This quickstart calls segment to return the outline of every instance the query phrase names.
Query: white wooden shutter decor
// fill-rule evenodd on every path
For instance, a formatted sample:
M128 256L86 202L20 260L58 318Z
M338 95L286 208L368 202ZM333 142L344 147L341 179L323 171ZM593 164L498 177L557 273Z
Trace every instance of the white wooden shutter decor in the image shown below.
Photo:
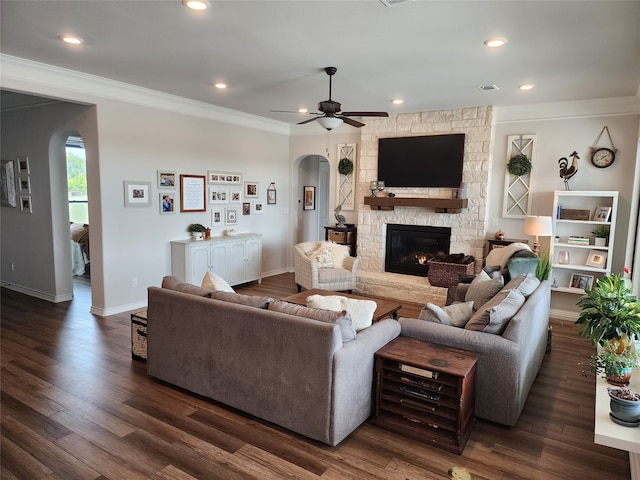
M338 150L337 161L347 158L353 162L354 167L353 171L349 175L345 175L338 173L337 192L337 203L338 205L342 204L342 210L350 211L355 210L355 198L357 173L356 164L356 143L351 143L349 144L338 144L337 148Z
M535 156L537 140L537 135L517 135L513 136L508 136L507 157L505 164L505 185L504 190L503 213L503 218L523 218L530 214L532 198L531 192L533 179L532 174L535 168ZM506 166L511 158L522 153L527 156L532 165L532 170L527 174L520 176L511 174Z

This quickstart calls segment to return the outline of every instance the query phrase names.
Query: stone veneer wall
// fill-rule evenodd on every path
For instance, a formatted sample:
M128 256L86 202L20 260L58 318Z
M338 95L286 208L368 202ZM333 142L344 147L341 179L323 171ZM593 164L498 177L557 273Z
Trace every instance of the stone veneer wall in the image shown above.
M446 298L446 289L431 286L426 278L383 272L387 223L451 227L452 231L450 252L472 254L477 258L476 270L480 267L487 221L486 206L491 163L490 158L492 135L492 106L483 106L451 110L404 114L382 119L369 118L362 129L361 140L358 185L358 222L357 249L359 260L358 283L356 291L364 293L420 303L431 302L443 305ZM370 195L369 182L377 179L378 138L438 134L465 133L463 180L467 187L468 207L458 214L435 213L433 209L413 207L397 207L392 211L378 211L364 205L364 197ZM452 188L390 188L397 197L425 197L452 198Z

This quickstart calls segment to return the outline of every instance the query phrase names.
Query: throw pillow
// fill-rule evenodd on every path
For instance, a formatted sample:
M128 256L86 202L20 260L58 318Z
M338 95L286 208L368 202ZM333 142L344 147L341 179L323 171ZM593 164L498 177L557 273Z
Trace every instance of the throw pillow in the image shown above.
M175 277L171 276L165 276L162 281L162 288L165 288L176 291L200 296L205 297L210 297L211 291L189 283L181 282Z
M524 295L525 299L529 297L537 288L540 284L539 280L534 274L529 273L527 274L522 274L517 276L510 281L504 286L503 290L516 289L520 291Z
M241 294L237 293L217 291L210 291L212 300L213 299L259 308L263 309L267 309L269 304L275 300L273 298L266 296L258 296Z
M235 291L223 278L212 272L206 272L203 278L202 282L201 287L212 290L227 292L231 292L235 293Z
M474 302L473 309L477 310L488 301L503 288L504 282L502 275L492 279L486 272L482 271L473 279L465 295L465 302L472 301Z
M460 328L464 327L471 317L473 313L473 301L467 302L457 303L442 307L431 303L427 303L420 313L419 318L423 320L430 321Z
M356 332L353 326L350 314L344 310L339 312L322 309L312 308L283 301L277 300L269 304L268 309L278 312L302 317L339 325L342 337L343 344L356 338Z
M350 256L350 246L338 244L333 242L329 248L331 252L332 258L333 266L338 267L343 267L343 262L346 257Z
M342 296L334 295L322 296L324 295L312 295L307 297L306 306L313 308L321 308L336 311L346 310L350 314L354 327L357 332L372 325L373 321L373 315L377 307L376 301L368 300L353 299Z
M307 257L312 261L318 263L318 268L333 268L333 259L330 247L322 247L318 249L306 253Z
M525 299L521 292L517 290L504 290L497 294L479 310L473 315L465 327L466 329L501 335L506 328L509 321L518 311L524 303Z

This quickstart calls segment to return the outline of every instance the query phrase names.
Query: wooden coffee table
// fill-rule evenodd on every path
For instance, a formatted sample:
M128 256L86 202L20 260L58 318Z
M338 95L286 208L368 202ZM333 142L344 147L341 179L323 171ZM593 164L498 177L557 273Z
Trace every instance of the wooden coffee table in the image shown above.
M325 296L330 295L338 295L353 299L366 300L372 300L376 302L377 306L373 316L373 320L374 322L390 317L397 320L399 310L402 306L402 304L396 301L384 299L379 297L367 296L363 296L355 294L350 294L342 292L328 291L320 289L309 289L281 299L288 302L302 305L306 305L306 299L308 296L316 294Z

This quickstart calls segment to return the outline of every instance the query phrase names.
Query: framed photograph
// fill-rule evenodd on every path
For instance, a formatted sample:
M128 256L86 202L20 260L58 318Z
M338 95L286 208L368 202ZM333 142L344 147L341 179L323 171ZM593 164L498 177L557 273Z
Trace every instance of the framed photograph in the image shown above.
M573 273L570 279L570 284L569 286L573 288L577 288L585 290L591 290L594 280L594 276L581 274Z
M243 202L242 205L242 214L245 215L250 215L251 213L251 202Z
M180 174L180 212L206 212L206 206L205 202L206 198L205 184L206 178L204 175L194 175Z
M32 207L31 196L20 196L20 204L21 212L26 213L32 213Z
M258 182L245 182L244 185L244 194L245 198L257 198L258 196L258 188L259 186Z
M238 209L236 208L225 208L225 225L236 225L238 222Z
M172 189L176 187L176 172L164 170L157 170L158 184L158 188L165 189Z
M22 194L31 194L30 181L30 177L19 177L18 180L19 193Z
M175 213L175 195L176 194L172 193L163 192L159 194L160 214L170 214Z
M207 182L210 184L225 184L242 185L242 176L240 173L228 172L222 172L214 170L207 170Z
M598 206L595 211L594 214L593 221L600 222L608 222L612 207L604 206Z
M221 226L222 224L222 210L218 208L214 208L211 212L211 222L212 226Z
M256 215L265 213L264 212L264 203L261 201L254 201L253 204L253 213Z
M586 265L589 266L599 268L605 268L606 260L607 260L608 252L603 251L599 250L589 250L587 258Z
M30 174L29 160L27 156L21 156L17 157L18 168L17 173L22 175L22 174L26 175Z
M128 181L124 180L124 201L125 207L142 206L151 206L151 201L150 195L151 187L151 182L137 181Z
M276 190L275 183L273 182L272 181L267 189L267 204L276 204L276 196L277 192Z
M208 196L209 200L209 204L224 204L229 203L229 192L228 190L215 187L209 187L209 194Z
M2 206L13 207L17 207L16 178L14 160L1 160L0 177L0 202Z
M315 210L315 194L316 186L304 186L303 206L303 210Z
M242 194L241 190L235 189L231 189L229 192L229 203L241 203Z

